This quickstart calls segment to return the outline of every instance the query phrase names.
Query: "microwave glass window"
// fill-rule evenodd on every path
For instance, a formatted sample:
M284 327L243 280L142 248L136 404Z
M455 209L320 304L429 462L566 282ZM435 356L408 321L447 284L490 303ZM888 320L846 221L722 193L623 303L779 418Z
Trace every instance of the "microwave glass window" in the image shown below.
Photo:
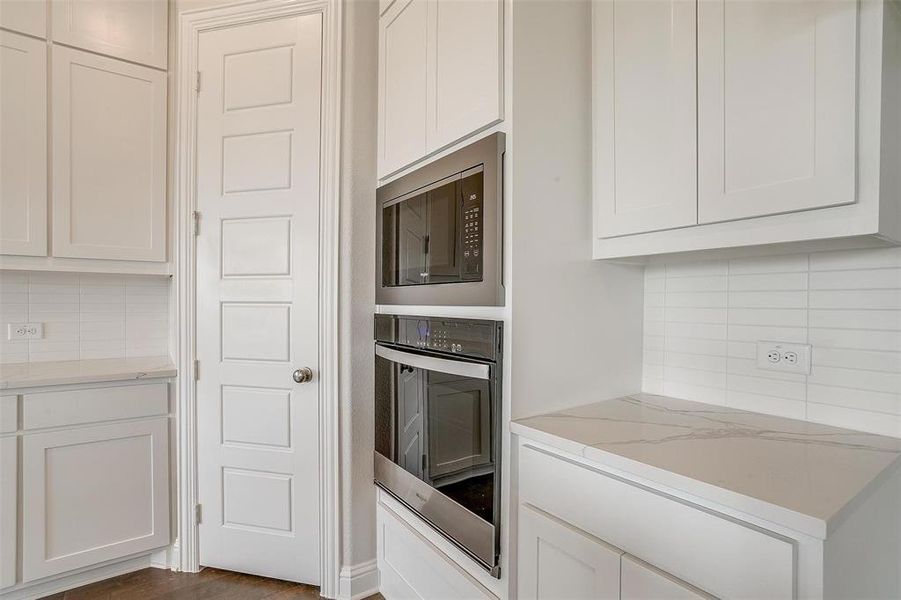
M456 179L426 192L386 204L382 209L382 282L385 287L399 287L481 280L481 200L482 172L462 179Z

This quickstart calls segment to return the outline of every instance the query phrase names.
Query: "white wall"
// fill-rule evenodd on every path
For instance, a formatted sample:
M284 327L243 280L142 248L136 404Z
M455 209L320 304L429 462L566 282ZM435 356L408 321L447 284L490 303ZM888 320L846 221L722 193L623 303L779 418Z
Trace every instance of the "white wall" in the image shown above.
M39 272L0 271L0 363L10 363L168 355L170 283L168 277ZM44 324L44 338L35 340L7 341L7 323L35 322Z
M513 4L513 150L512 178L513 257L512 414L513 419L634 392L640 387L642 281L640 268L591 261L591 204L590 3L585 0L566 1L537 0Z
M340 270L340 394L341 409L342 563L346 569L375 559L375 491L373 483L373 450L374 428L373 405L374 360L373 347L376 152L378 1L367 0L344 3L344 54L340 225L341 229Z
M901 437L901 248L890 248L654 265L647 268L645 276L644 345L644 391ZM772 340L813 344L811 375L785 374L757 369L755 359L756 340Z

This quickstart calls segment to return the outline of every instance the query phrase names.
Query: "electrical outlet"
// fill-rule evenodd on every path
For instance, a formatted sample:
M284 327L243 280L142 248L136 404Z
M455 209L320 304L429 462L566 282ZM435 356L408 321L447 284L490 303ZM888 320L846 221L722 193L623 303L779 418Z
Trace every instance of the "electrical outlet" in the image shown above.
M810 374L811 356L811 346L806 344L797 344L774 341L757 341L757 366L761 369L806 374Z
M8 323L8 340L12 341L16 340L39 339L43 338L43 323Z

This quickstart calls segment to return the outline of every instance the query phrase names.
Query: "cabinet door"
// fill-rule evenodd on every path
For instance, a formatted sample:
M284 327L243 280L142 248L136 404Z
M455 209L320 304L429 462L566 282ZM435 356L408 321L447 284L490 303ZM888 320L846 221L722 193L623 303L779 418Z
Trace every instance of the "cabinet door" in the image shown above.
M166 74L161 71L54 45L52 71L54 99L52 107L53 149L53 255L65 257L155 261L165 261L166 161Z
M167 64L168 0L134 0L130 1L114 0L53 0L51 15L54 41L123 59L165 69Z
M46 38L47 3L41 0L3 0L0 4L0 27L9 29L41 38Z
M26 36L0 30L0 140L0 253L36 256L47 256L47 140L46 91L46 43Z
M814 2L795 0L779 2L729 2L722 0L700 0L698 18L698 148L699 222L706 223L801 210L855 202L855 181L857 2L850 0Z
M22 561L23 581L29 581L167 545L169 541L168 442L168 417L24 435L22 439L22 494L23 518Z
M620 591L620 563L621 551L530 505L522 504L519 511L518 587L520 596L523 600L554 600L564 598L568 600L618 600Z
M17 513L17 440L15 436L0 438L0 588L7 587L16 583Z
M712 600L714 597L695 588L662 571L627 554L622 556L621 581L621 600Z
M593 36L594 210L596 237L607 237L672 228L696 224L697 193L696 178L696 2L683 0L603 0L592 3Z
M426 82L427 58L428 0L396 0L386 14L380 19L379 44L379 176L384 176L426 155Z
M500 120L502 116L503 61L502 56L502 24L503 4L501 0L430 0L430 5L428 90L427 111L428 132L427 151L432 152Z

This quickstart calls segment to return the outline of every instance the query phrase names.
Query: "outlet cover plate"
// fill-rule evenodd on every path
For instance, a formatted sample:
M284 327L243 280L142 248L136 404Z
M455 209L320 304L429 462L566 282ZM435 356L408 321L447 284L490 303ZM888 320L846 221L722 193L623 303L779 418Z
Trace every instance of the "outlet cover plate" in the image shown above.
M757 341L757 365L759 369L793 373L810 374L812 345L775 341Z
M39 339L43 338L43 323L8 323L8 340L10 341L34 339Z

